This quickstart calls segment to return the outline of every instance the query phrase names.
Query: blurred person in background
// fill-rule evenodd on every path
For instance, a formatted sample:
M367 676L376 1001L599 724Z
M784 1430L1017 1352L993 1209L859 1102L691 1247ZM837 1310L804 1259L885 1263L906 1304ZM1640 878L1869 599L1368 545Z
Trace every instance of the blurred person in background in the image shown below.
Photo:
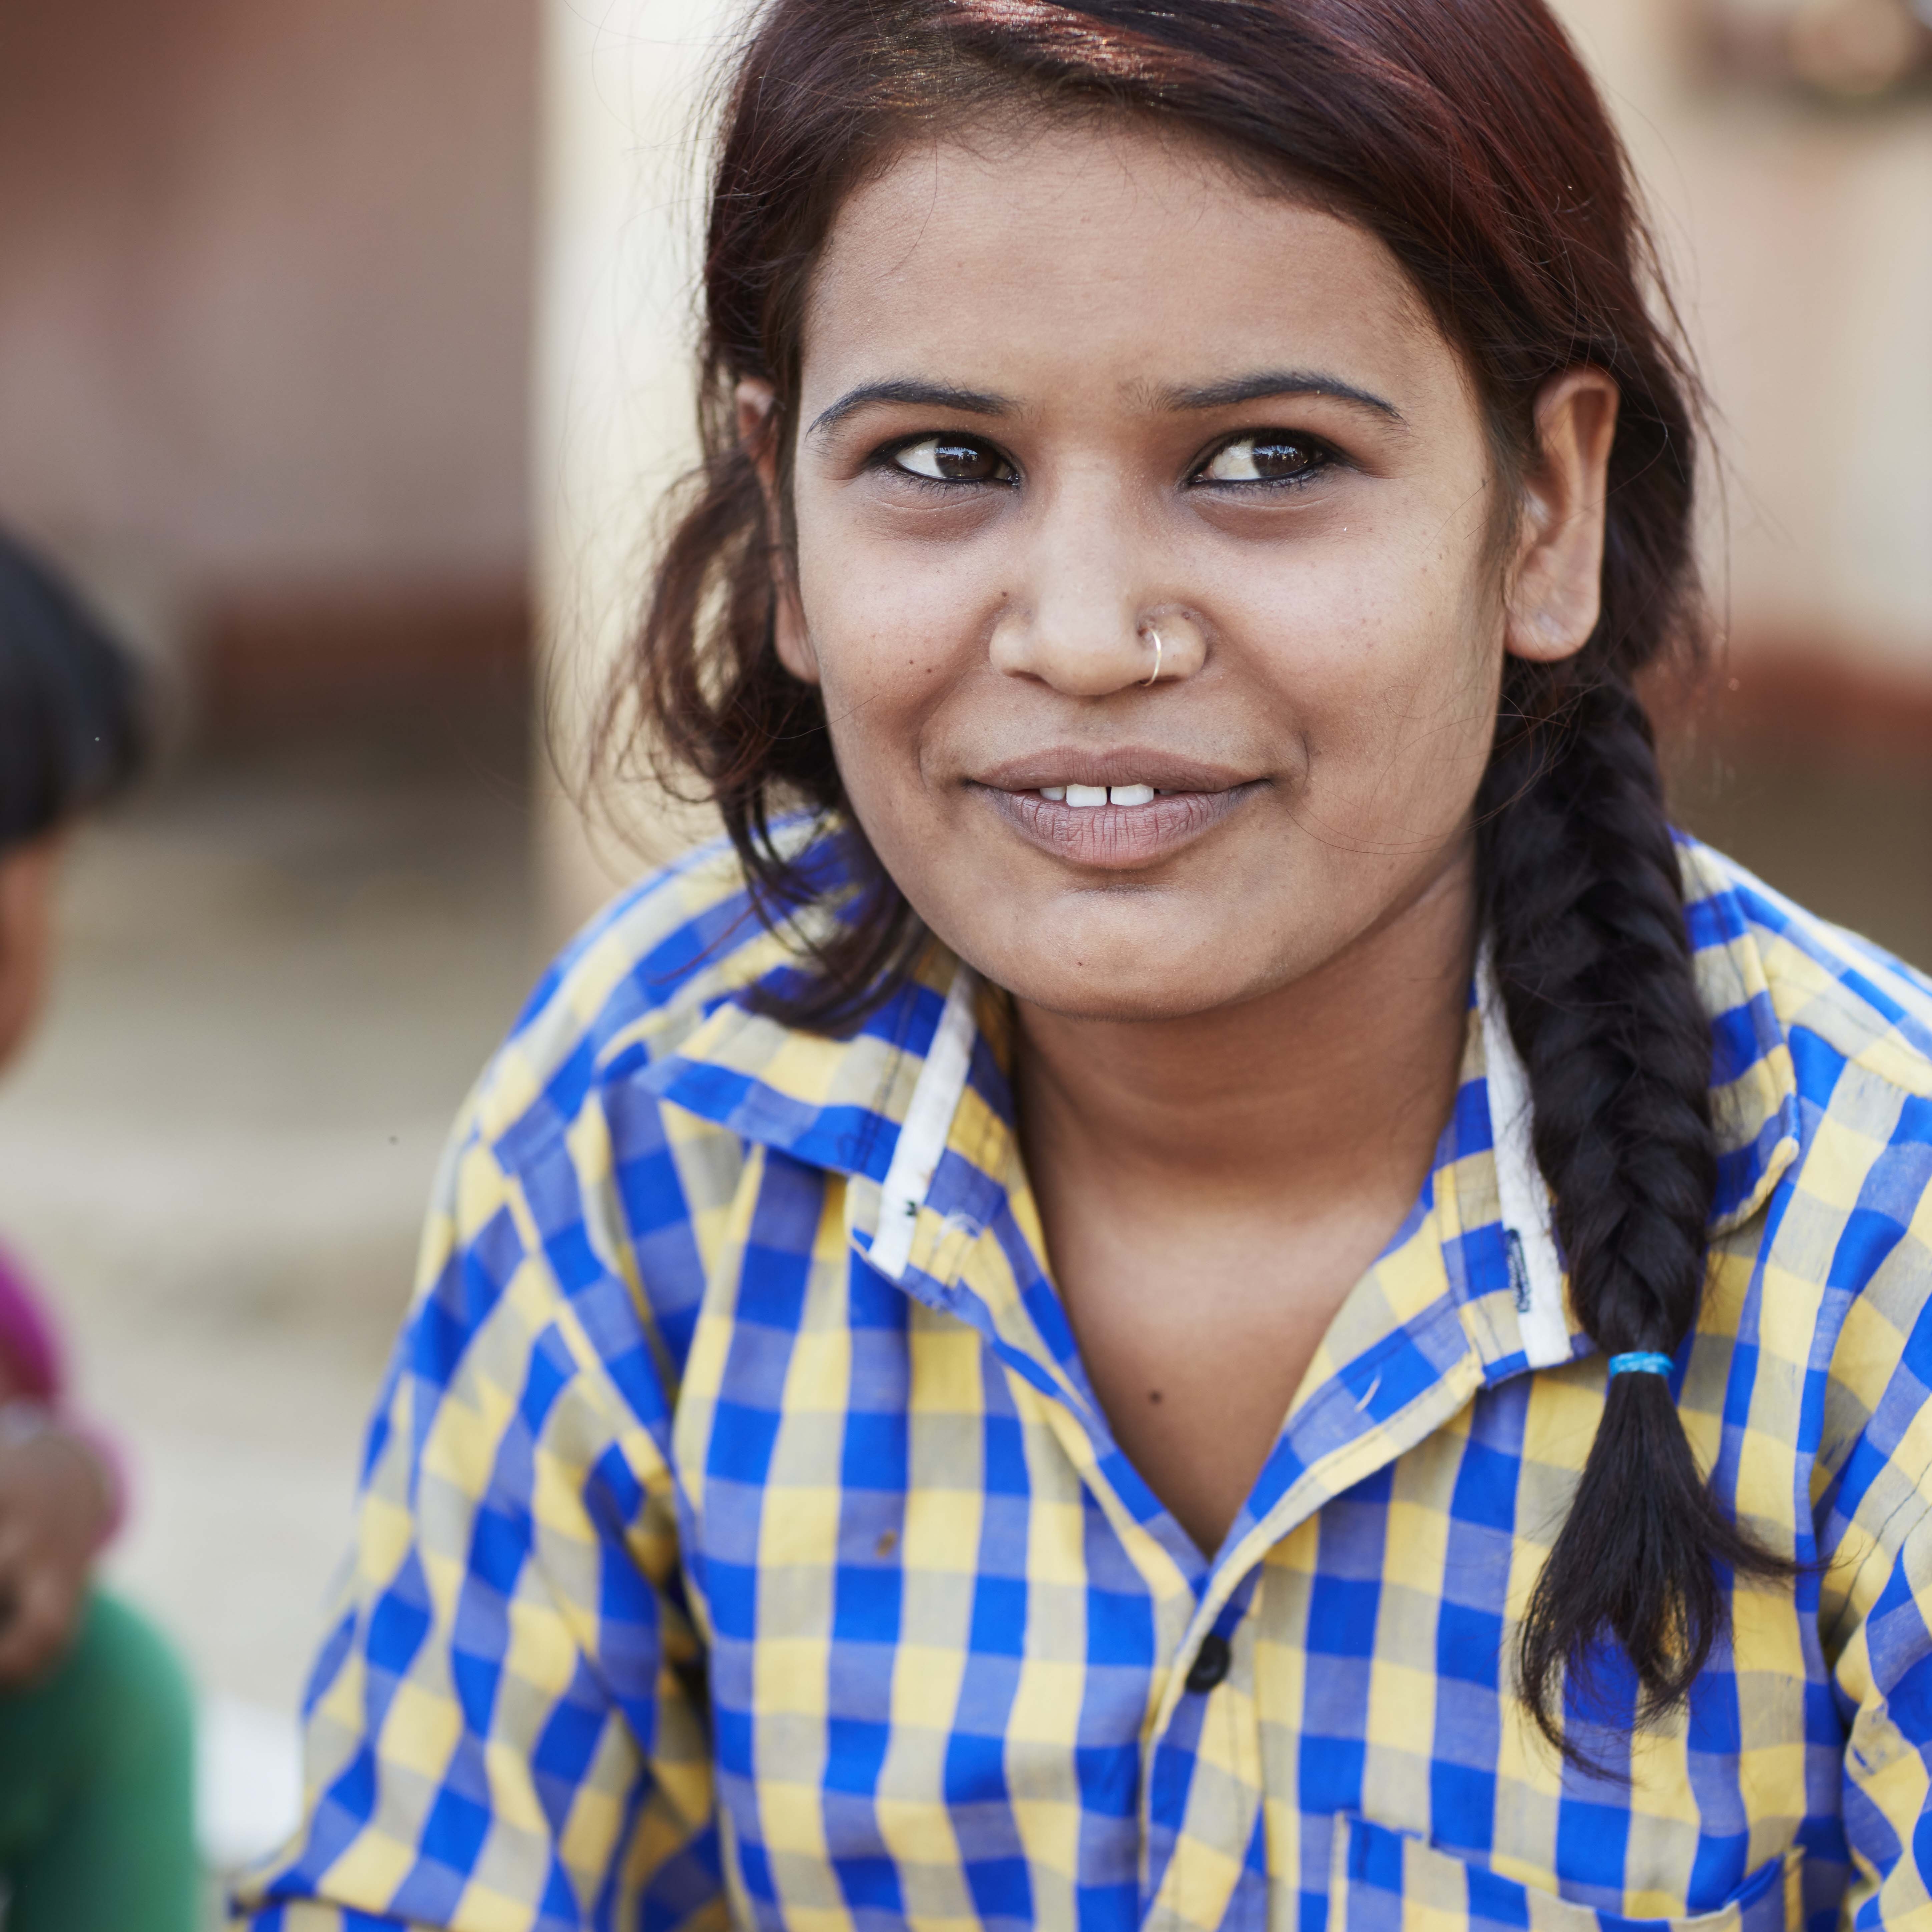
M93 1582L93 1564L122 1513L120 1469L110 1447L70 1414L58 1340L46 1308L12 1262L0 1254L0 1891L7 1932L186 1932L199 1922L201 1881L194 1840L192 1701L181 1670L165 1641L140 1615ZM50 975L55 890L68 835L82 816L126 787L142 761L145 738L138 670L50 569L10 541L0 537L0 1066L16 1056L34 1027Z

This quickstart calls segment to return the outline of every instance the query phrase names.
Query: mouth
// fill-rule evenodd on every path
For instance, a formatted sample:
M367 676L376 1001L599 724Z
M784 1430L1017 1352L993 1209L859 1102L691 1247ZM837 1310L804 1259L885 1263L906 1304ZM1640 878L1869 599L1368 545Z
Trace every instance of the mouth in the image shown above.
M1108 870L1132 870L1156 864L1208 832L1262 789L1262 782L1221 768L1126 752L1097 757L1088 753L1047 754L988 774L976 787L1006 822L1034 846L1076 865Z
M1034 794L1050 802L1065 804L1075 809L1091 809L1112 806L1124 808L1135 808L1151 804L1156 797L1176 795L1170 790L1138 782L1122 785L1087 785L1076 783L1037 788Z

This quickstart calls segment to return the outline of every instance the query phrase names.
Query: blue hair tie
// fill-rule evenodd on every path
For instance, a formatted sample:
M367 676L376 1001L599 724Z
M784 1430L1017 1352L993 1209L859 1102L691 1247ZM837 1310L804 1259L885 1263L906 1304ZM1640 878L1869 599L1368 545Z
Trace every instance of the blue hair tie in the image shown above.
M1611 1357L1608 1366L1608 1375L1612 1377L1626 1373L1646 1373L1669 1376L1674 1370L1675 1364L1672 1356L1658 1352L1641 1352L1622 1354Z

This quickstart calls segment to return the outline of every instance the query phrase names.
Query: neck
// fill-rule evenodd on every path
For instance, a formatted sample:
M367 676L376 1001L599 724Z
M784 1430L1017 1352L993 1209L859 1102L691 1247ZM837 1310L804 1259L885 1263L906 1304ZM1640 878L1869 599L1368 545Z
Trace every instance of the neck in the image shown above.
M1110 1194L1148 1206L1167 1196L1195 1213L1262 1202L1282 1220L1317 1220L1340 1202L1387 1196L1399 1218L1419 1191L1453 1102L1463 1052L1475 936L1473 851L1445 869L1419 897L1311 973L1240 1005L1171 1020L1120 1022L1068 1018L1020 1002L1019 1114L1030 1165L1091 1178Z

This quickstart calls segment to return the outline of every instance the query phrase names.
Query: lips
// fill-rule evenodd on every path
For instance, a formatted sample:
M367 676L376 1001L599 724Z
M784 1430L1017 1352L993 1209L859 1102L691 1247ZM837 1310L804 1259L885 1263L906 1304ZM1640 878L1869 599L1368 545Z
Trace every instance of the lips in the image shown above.
M1074 785L1090 788L1147 786L1160 793L1214 794L1238 789L1252 778L1252 772L1208 761L1185 758L1150 747L1123 746L1105 752L1071 745L1049 748L1005 761L977 775L977 782L988 788L1016 794Z
M1126 747L1105 754L1071 749L1016 760L987 774L977 787L992 806L1030 843L1058 858L1084 867L1124 871L1152 866L1194 841L1234 812L1259 788L1259 782L1227 769Z

